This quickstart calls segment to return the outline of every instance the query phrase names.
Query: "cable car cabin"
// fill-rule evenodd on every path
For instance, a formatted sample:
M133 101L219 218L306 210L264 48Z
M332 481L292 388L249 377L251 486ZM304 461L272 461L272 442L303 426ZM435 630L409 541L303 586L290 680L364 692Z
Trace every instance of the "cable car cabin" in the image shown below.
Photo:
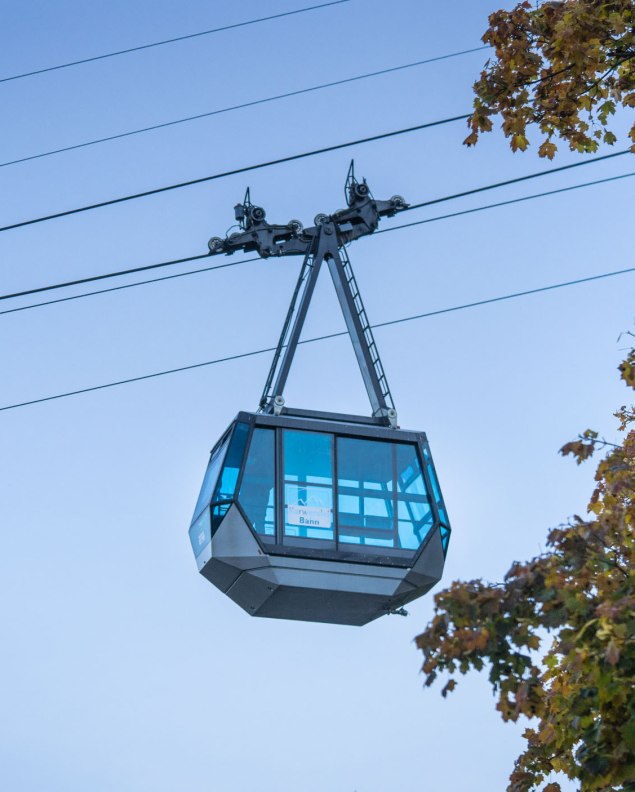
M296 219L284 225L269 225L264 209L251 204L249 189L234 213L241 230L223 239L214 236L208 243L211 254L257 251L261 257L303 255L304 260L257 412L241 412L212 451L189 533L200 572L251 615L355 625L362 625L386 613L403 612L403 605L427 592L440 579L451 532L425 434L397 428L397 413L345 246L357 238L374 232L381 217L391 217L408 206L399 195L387 201L374 200L367 183L356 180L352 162L346 182L347 207L330 215L317 214L314 226L306 229ZM322 263L328 265L372 409L370 418L286 409L282 395Z
M370 418L310 413L279 416L241 412L213 449L189 533L200 572L251 615L353 625L361 625L392 611L427 592L441 577L450 528L425 434L382 426L380 421Z

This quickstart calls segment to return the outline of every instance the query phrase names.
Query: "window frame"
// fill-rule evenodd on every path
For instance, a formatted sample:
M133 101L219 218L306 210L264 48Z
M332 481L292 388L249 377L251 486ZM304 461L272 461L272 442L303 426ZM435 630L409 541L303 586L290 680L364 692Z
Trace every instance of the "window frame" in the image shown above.
M232 500L228 502L237 508L263 552L267 555L312 558L318 560L402 567L412 567L442 524L450 534L449 520L441 521L428 466L428 459L436 477L436 472L425 433L384 427L369 419L367 424L338 420L336 415L330 414L328 419L241 412L215 445L213 451L233 432L238 422L249 423L249 429L243 457ZM394 487L392 492L394 535L397 542L399 537L396 444L401 443L415 446L432 516L429 528L417 550L369 545L355 545L339 541L340 528L338 516L339 482L337 443L339 438L376 440L392 443L393 475ZM284 537L285 511L285 495L283 433L286 429L331 435L333 514L334 540L311 539L300 537ZM274 535L263 535L256 532L240 502L239 495L255 428L266 428L274 431L275 528ZM447 518L447 511L441 494L441 503ZM447 549L447 538L444 547L444 556Z

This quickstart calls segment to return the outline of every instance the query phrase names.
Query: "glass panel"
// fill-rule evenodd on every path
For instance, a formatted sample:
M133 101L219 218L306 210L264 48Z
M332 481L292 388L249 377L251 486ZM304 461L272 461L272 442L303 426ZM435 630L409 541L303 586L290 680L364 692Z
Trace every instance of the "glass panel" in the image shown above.
M229 500L233 498L238 477L244 454L249 428L248 424L244 423L237 423L234 430L226 457L222 473L214 492L213 502L225 500Z
M430 454L427 448L424 449L424 453L429 475L432 485L435 499L437 503L441 502L441 495L439 486L437 478L432 463Z
M421 545L432 525L433 517L417 452L416 446L407 444L396 444L396 455L397 492L398 508L398 528L399 546L405 549L415 550Z
M284 481L324 484L332 487L332 435L290 430L284 430Z
M210 516L209 509L205 509L203 513L193 522L189 530L189 538L196 558L211 541Z
M284 472L285 490L284 537L334 541L333 490L333 437L329 434L288 430L284 431Z
M300 485L288 482L285 486L285 536L329 540L333 540L334 536L333 519L333 495L331 487L315 485Z
M449 543L450 533L450 529L441 524L440 529L441 540L444 554L447 552L447 548Z
M438 481L429 451L427 447L424 447L424 456L428 474L432 485L434 496L438 509L440 522L449 527L449 522L445 508Z
M365 439L338 438L337 444L338 464L338 511L339 541L344 543L382 547L394 547L395 528L393 469L393 444Z
M252 528L260 535L275 536L275 431L270 429L256 428L252 437L239 494L239 501L251 523Z
M392 489L393 472L392 461L392 443L364 439L346 438L338 438L338 482L340 486L364 487L368 489Z
M194 517L197 517L202 510L210 503L212 493L228 444L228 439L218 447L211 457L210 461L208 465L194 512Z

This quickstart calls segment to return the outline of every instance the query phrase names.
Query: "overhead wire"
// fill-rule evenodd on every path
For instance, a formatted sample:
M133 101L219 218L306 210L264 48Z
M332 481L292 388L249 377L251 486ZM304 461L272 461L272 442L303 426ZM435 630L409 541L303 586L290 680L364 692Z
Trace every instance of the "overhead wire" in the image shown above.
M273 352L277 348L272 346L202 362L120 380L7 405L0 407L1 412L65 398L165 376ZM400 324L504 301L530 295L549 291L635 272L635 267L595 275L559 283L471 302L427 312L377 323L370 325L374 329ZM298 341L299 344L309 344L347 335L349 331L345 330Z
M0 315L13 313L54 304L60 303L135 287L193 275L230 267L257 261L261 262L264 260L260 257L240 260L184 272L177 273L156 278L124 284L107 288L82 293L69 296L0 311ZM192 258L209 258L209 254L205 254L201 256Z
M209 258L210 253L204 253L170 260L163 262L126 269L117 271L49 285L45 286L8 294L0 295L0 300L11 299L68 287L85 284L91 282L98 281L114 277L118 277L145 271L151 270L202 259ZM224 266L230 266L241 262L230 262L230 264L213 267L213 269L218 269Z
M375 135L279 158L210 175L100 202L0 227L0 232L3 232L92 210L126 202L227 177L257 170L367 143L385 139L465 119L467 115L452 117ZM419 203L408 208L414 209L473 194L567 170L607 160L630 153L630 148L597 157L588 160L580 161L477 188L441 198Z
M245 27L264 22L300 14L311 11L347 3L352 0L330 0L332 1L244 21L206 30L154 42L144 45L140 45L56 65L0 78L0 83L7 82L101 60L132 53L182 41L188 40L239 28Z
M130 201L227 177L274 166L315 156L367 143L402 135L429 128L467 119L469 115L460 115L375 135L279 158L206 176L108 200L7 225L0 227L0 232L3 232L84 212Z
M635 176L635 172L627 173L581 183L495 203L467 209L456 212L381 229L373 233L380 234L478 212L592 186L616 181ZM167 261L73 280L17 292L0 295L0 301L28 296L35 294L112 278L165 267L196 260L209 258L210 253L206 253ZM263 259L257 257L236 261L154 279L146 280L106 289L83 293L64 298L42 302L1 311L1 315L73 300L147 284L234 266ZM418 203L409 208L421 208Z
M624 174L600 179L534 194L520 197L482 206L467 209L456 212L412 222L393 226L376 231L375 234L380 234L411 227L470 214L486 210L514 204L534 199L571 191L582 188L615 181L635 176L635 172L632 172Z
M246 102L214 110L185 117L87 141L7 161L0 163L0 168L9 166L87 147L156 130L238 110L268 103L325 89L384 75L483 50L489 48L486 45L442 55L346 78Z

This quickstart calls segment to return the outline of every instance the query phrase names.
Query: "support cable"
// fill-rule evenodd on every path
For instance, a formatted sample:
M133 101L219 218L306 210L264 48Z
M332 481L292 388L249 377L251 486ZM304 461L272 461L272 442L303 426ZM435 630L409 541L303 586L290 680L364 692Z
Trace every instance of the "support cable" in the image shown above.
M107 53L40 69L0 78L0 83L11 81L105 59L161 46L177 42L196 38L277 19L350 2L350 0L333 0L329 2L249 20L172 38Z
M378 230L374 235L430 223L544 197L596 185L615 181L635 176L635 171L625 174L614 176L557 189L481 206ZM62 298L0 311L1 315L68 301L124 289L196 274L262 260L260 256L180 273L84 293ZM209 253L129 269L46 286L0 296L0 301L29 295L129 274L163 267L194 260L209 258Z
M61 303L83 298L112 292L149 284L188 276L207 272L218 269L225 268L250 262L263 261L259 256L254 258L230 262L224 264L207 267L155 278L121 285L60 298L4 310L0 311L0 315L13 313L54 304ZM210 258L207 254L199 258Z
M571 191L582 188L615 181L635 176L635 172L628 173L578 184L530 195L481 206L443 215L381 229L373 233L379 234L452 218L491 209L557 194Z
M19 408L119 386L187 371L263 354L274 352L277 347L267 347L238 354L134 377L21 402L0 407L0 412ZM530 295L613 277L635 272L635 267L614 271L494 297L428 312L390 320L370 325L375 329L394 325L491 304ZM307 344L348 335L348 331L344 330L299 341L299 344Z
M396 72L439 61L487 49L487 45L468 49L359 75L267 97L181 118L83 142L0 163L0 168L50 156L152 131L193 121L238 110L272 102L321 90Z
M307 158L363 144L393 137L429 128L467 119L470 115L462 115L435 121L334 145L283 157L202 177L104 201L0 227L0 232L6 231L121 203L232 176Z
M113 205L235 175L269 167L363 144L393 137L465 119L469 116L462 115L431 122L317 149L223 172L104 201L0 227L0 232L6 231ZM594 157L589 160L583 160L490 185L483 186L449 196L424 202L411 206L410 209L419 208L465 196L475 194L500 187L607 160L631 153L630 148L613 153Z

